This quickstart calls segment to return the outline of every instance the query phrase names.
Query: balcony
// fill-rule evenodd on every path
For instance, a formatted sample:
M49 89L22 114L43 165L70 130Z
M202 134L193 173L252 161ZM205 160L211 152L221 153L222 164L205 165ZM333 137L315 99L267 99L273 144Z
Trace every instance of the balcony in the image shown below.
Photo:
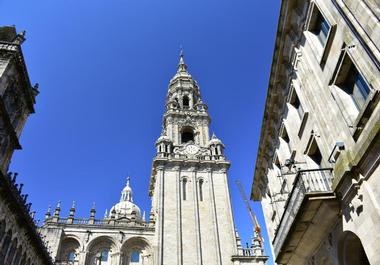
M241 264L247 264L256 263L265 264L269 257L264 255L263 256L263 252L261 248L257 249L251 248L240 248L237 255L233 255L231 260L234 262L235 261L240 261Z
M335 221L338 215L339 209L339 203L335 195L332 191L332 168L319 168L321 169L301 170L298 171L294 181L293 186L285 205L285 210L278 225L273 243L275 258L276 262L282 264L305 264L308 258L326 235L328 230Z

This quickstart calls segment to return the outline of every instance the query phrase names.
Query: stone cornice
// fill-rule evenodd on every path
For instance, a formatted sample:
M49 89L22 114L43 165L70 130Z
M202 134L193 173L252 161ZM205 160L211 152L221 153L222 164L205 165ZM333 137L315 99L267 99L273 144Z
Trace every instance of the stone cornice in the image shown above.
M261 200L262 189L265 187L267 182L266 177L267 168L272 158L278 135L278 129L281 123L281 106L285 105L288 87L289 79L292 75L292 67L288 57L284 56L284 53L290 53L290 51L284 51L285 43L285 39L291 29L291 23L287 23L291 16L296 0L284 0L281 4L280 13L277 30L269 81L263 118L262 121L261 131L257 156L251 193L251 199L256 200ZM293 49L292 44L287 48Z
M186 170L189 168L194 168L200 171L204 169L205 171L210 168L210 169L214 171L218 171L224 169L224 170L228 170L230 166L230 162L225 160L207 160L189 159L183 158L185 159L177 158L155 158L153 161L153 168L158 167L156 166L161 166L166 170L171 170L172 168L179 167L181 171L182 170Z

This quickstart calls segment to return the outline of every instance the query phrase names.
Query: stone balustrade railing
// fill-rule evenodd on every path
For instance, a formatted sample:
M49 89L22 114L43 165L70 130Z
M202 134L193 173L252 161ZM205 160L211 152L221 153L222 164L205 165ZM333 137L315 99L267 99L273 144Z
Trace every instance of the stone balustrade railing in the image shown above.
M119 220L111 218L100 219L82 218L64 218L60 217L56 220L55 221L54 216L45 220L44 223L46 225L58 224L65 225L80 225L103 226L124 226L140 228L149 228L154 227L154 223L144 222L146 221L124 219L120 220Z
M162 158L181 159L190 159L197 160L208 161L225 160L225 157L222 155L197 155L189 157L188 155L182 154L173 153L169 153L159 152L156 157L158 158Z

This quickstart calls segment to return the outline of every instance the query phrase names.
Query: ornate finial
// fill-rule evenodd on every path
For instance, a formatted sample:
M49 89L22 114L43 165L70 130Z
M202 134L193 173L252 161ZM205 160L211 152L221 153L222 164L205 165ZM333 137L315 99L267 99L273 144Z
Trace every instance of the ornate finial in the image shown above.
M181 43L180 46L180 57L183 57L183 47Z
M73 201L72 204L71 208L73 208L74 209L76 205L75 201Z
M217 139L216 135L215 134L214 132L212 135L212 139Z
M108 209L106 209L104 214L104 218L105 220L108 216Z
M57 205L54 211L54 216L57 217L59 216L60 212L61 208L60 210L61 205L61 201L58 201Z
M20 32L22 33L17 34L13 41L13 43L18 44L16 45L20 45L26 40L25 35L26 32L24 31Z
M127 176L127 180L126 185L128 187L130 187L130 176Z
M92 205L92 210L95 210L96 206L96 203L94 201Z
M182 45L181 44L180 54L180 58L177 72L187 72L187 66L184 61L184 57Z
M143 211L142 220L145 221L145 211Z
M49 205L47 211L47 213L50 213L51 211L51 205Z

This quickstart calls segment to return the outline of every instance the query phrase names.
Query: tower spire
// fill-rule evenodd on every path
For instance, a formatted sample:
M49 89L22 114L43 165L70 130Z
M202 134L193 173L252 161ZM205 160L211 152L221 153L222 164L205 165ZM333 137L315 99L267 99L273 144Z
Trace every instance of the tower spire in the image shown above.
M184 59L183 48L181 44L180 53L180 57L179 61L178 68L177 72L187 72L187 65L185 64Z

